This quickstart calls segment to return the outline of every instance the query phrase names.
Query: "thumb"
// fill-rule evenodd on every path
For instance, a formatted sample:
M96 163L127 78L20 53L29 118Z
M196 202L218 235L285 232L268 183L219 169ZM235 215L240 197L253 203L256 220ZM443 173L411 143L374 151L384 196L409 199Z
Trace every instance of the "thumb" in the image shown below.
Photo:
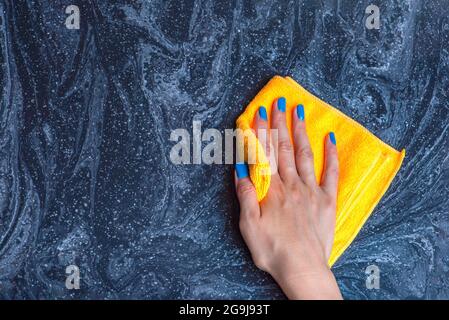
M249 219L260 218L260 210L259 203L257 199L257 195L256 190L254 186L249 177L248 170L248 166L244 163L236 163L235 168L235 182L237 195L240 205L240 212L241 218Z

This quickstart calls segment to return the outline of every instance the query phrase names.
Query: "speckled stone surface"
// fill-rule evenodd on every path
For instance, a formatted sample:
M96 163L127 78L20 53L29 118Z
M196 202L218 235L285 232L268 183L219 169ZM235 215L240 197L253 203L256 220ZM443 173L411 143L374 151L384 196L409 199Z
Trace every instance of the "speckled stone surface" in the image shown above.
M289 75L318 96L348 114L397 149L407 148L407 157L395 181L359 235L333 268L345 299L388 298L449 298L449 1L372 1L380 7L380 30L368 30L365 25L367 1L156 1L0 0L0 76L1 86L0 125L0 299L21 299L212 298L276 299L285 297L269 276L255 269L238 230L238 209L229 165L173 165L169 159L171 130L179 128L191 129L193 120L201 120L204 128L231 129L238 114L262 86L275 74ZM81 272L81 289L69 291L65 286L65 267L76 264ZM79 31L65 28L65 8L71 4L80 6L81 24ZM380 289L367 290L365 268L374 264L380 268Z

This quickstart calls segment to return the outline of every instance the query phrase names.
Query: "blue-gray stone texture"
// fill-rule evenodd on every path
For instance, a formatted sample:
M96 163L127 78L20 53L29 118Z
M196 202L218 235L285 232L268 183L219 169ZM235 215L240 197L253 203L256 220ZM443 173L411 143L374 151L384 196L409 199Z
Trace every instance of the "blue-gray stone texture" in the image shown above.
M345 299L449 299L449 1L400 0L380 1L305 1L234 0L224 1L74 0L0 0L0 92L0 299L199 299L203 298L284 299L284 295L270 277L254 267L238 229L238 210L230 165L173 165L168 154L174 143L169 140L171 131L180 127L191 131L193 120L201 121L203 128L233 128L237 115L273 75L290 75L311 92L348 114L394 148L408 150L402 169L358 236L333 268ZM79 266L81 281L79 291L65 288L66 270L68 265ZM365 8L372 3L380 8L380 29L367 29ZM365 268L374 264L380 269L380 289L367 290ZM67 29L65 8L76 4L80 10L80 29Z

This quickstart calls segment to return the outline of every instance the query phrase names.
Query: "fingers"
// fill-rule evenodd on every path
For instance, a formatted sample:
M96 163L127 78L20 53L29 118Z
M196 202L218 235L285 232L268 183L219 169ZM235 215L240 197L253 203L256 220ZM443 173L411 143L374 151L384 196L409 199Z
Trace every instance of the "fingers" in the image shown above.
M270 149L270 140L268 128L268 117L266 109L264 106L260 106L257 114L254 119L253 128L257 137L259 141L262 146L266 156L268 160L269 159L271 150Z
M253 128L258 139L262 147L268 161L269 161L270 167L271 180L274 181L280 179L277 168L276 157L272 143L273 139L277 140L277 134L273 137L269 129L269 121L266 108L264 106L260 106L258 111L254 119Z
M253 220L260 217L260 209L255 188L251 181L249 177L248 168L245 163L237 163L235 166L235 180L237 196L240 204L240 219Z
M276 142L274 140L275 148L277 154L279 175L283 181L290 181L296 178L297 180L297 173L294 158L294 153L286 123L286 99L282 97L273 102L272 111L271 128L277 130L278 137Z
M330 132L326 138L325 145L325 163L322 180L321 186L324 191L330 196L335 200L337 196L338 180L339 170L338 157L336 143L336 138L334 133Z
M295 148L295 156L296 168L299 175L304 183L309 186L314 186L317 184L315 175L314 166L313 154L307 134L305 124L305 114L303 105L298 105L293 111L293 132Z

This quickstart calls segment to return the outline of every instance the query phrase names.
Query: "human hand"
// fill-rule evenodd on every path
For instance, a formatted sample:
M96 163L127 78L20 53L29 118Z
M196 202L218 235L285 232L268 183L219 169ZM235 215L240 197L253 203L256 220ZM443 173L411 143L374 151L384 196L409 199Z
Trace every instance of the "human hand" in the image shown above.
M272 105L271 119L267 119L266 109L261 106L254 120L254 129L268 157L271 151L277 154L277 172L272 173L269 190L265 198L259 203L257 199L255 187L249 178L247 166L241 163L236 165L236 188L240 206L240 231L251 253L254 262L258 268L271 274L287 296L292 299L341 299L341 295L334 277L327 264L333 244L335 228L338 175L338 161L335 135L331 131L325 140L325 165L321 185L317 184L314 168L313 155L306 132L304 108L300 105L293 110L292 125L294 145L292 145L286 123L286 98L279 98ZM261 129L268 130L268 121L271 121L271 129L277 129L277 145L274 149L269 134L259 134Z

